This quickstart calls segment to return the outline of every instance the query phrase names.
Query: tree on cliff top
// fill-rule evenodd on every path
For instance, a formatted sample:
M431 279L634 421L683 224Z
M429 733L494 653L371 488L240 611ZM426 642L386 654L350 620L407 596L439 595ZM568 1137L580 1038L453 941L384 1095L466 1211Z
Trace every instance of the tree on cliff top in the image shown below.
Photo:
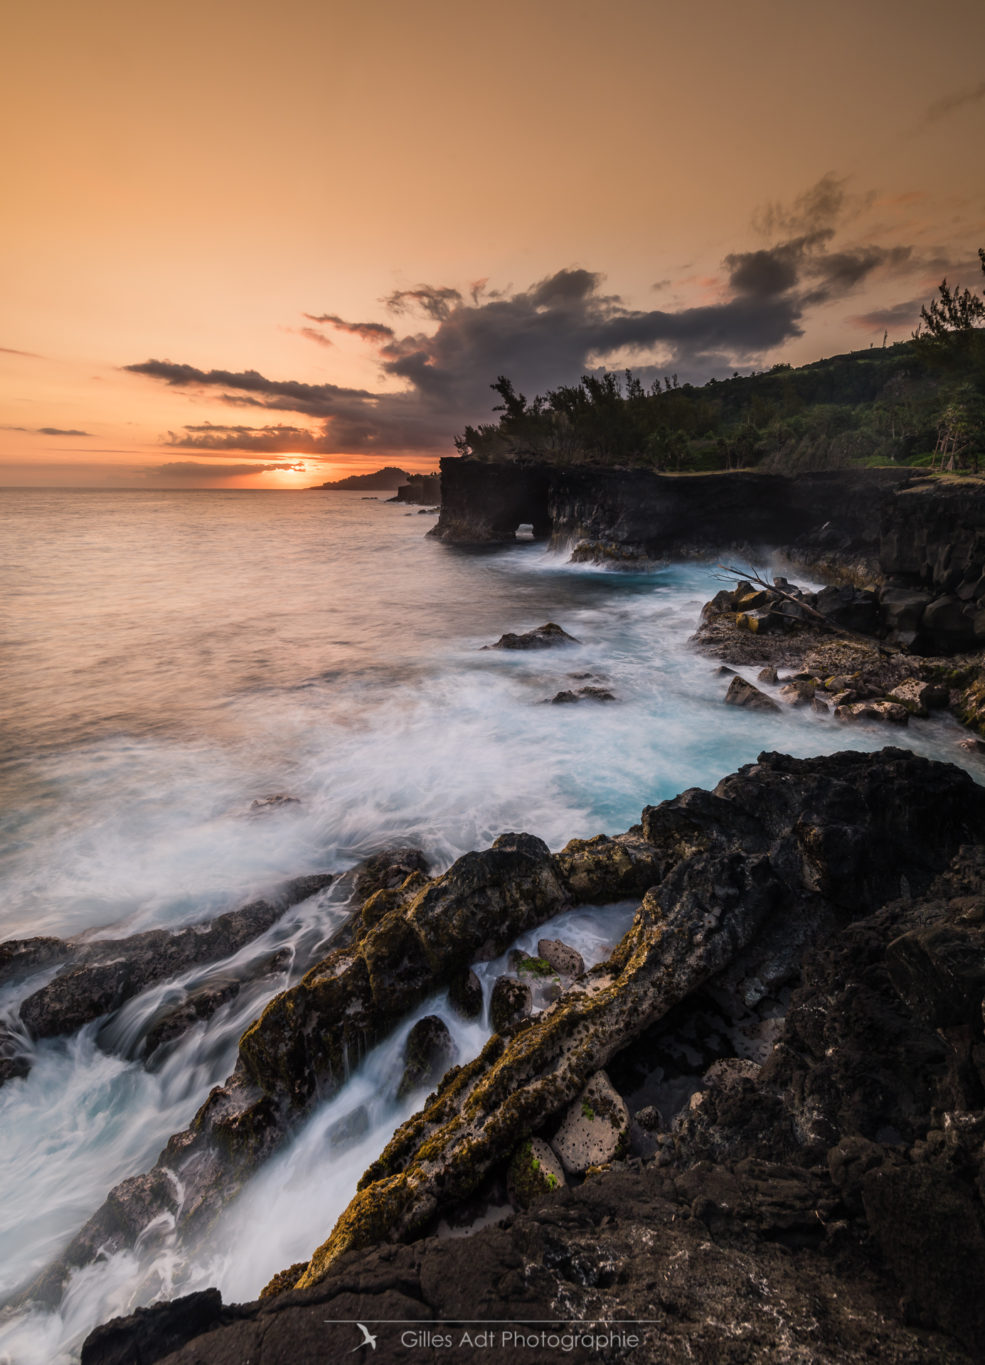
M985 293L980 295L967 288L952 290L945 279L938 288L938 297L921 310L921 325L913 336L930 360L943 368L950 378L942 393L944 404L939 416L937 441L933 464L948 470L970 466L977 472L985 444ZM982 270L985 275L985 248L978 251Z

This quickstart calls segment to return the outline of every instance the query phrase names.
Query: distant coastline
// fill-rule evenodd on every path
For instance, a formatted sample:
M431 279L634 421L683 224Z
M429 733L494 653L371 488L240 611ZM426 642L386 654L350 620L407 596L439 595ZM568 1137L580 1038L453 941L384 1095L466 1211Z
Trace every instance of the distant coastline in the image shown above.
M351 490L372 491L394 491L400 486L409 482L413 476L408 472L393 466L388 466L371 473L350 475L338 480L311 486L308 491L331 490L347 491Z

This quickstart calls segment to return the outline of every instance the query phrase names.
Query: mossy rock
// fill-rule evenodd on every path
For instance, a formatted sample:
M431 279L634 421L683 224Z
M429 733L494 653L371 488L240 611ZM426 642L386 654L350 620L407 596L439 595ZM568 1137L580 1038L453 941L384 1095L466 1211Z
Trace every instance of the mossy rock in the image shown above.
M525 1141L514 1154L507 1172L507 1186L511 1199L520 1207L525 1209L556 1193L566 1185L564 1171L558 1159L547 1143L537 1137Z
M258 1295L260 1301L271 1299L294 1289L301 1275L307 1270L308 1262L298 1262L274 1275Z

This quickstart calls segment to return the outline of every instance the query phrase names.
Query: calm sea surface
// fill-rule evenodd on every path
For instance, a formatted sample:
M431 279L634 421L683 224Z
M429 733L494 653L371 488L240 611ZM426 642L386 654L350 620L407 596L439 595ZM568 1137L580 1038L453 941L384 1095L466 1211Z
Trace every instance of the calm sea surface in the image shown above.
M702 603L720 587L714 566L692 564L632 575L573 565L532 543L486 552L459 551L424 539L434 517L349 493L3 491L0 496L0 937L121 933L197 922L303 872L342 868L387 845L418 843L439 867L506 830L529 830L557 848L572 837L627 829L644 805L717 780L765 748L802 754L899 742L965 763L956 728L942 720L904 732L842 727L801 710L765 717L721 706L727 679L687 645ZM54 1256L119 1179L151 1165L169 1133L182 1127L234 1062L236 1039L263 1000L247 996L188 1038L158 1074L99 1050L94 1028L37 1046L32 1074L0 1089L0 1292L9 1293ZM295 1143L252 1184L208 1248L118 1258L76 1276L58 1313L0 1320L0 1362L70 1361L92 1324L153 1296L218 1283L227 1297L253 1297L272 1272L311 1253L402 1114L385 1079L399 1066L399 1036L370 1056L341 1098L317 1113ZM552 619L580 641L566 649L521 654L480 650L506 630L527 630ZM360 1101L373 1119L366 1141L326 1167L326 1130ZM619 916L581 913L565 932L599 957L622 931ZM341 912L327 897L289 915L283 934L328 931ZM543 705L554 693L594 682L611 689L619 702ZM296 800L251 816L251 802L274 794ZM485 1033L461 1028L461 1055L478 1050ZM0 995L0 1012L12 1018L18 994Z

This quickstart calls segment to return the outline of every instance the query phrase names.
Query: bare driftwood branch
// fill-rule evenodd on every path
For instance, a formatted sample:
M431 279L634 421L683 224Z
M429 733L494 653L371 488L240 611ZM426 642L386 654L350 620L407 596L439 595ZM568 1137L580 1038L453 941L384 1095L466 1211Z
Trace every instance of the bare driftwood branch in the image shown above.
M718 581L730 581L733 577L739 581L747 581L760 588L775 593L784 600L798 606L806 615L811 623L828 633L849 638L864 644L885 656L892 656L900 652L897 647L888 645L864 633L842 626L835 625L822 614L801 599L779 587L765 575L756 570L723 564L715 566L723 571ZM784 617L784 613L768 610L766 615Z

